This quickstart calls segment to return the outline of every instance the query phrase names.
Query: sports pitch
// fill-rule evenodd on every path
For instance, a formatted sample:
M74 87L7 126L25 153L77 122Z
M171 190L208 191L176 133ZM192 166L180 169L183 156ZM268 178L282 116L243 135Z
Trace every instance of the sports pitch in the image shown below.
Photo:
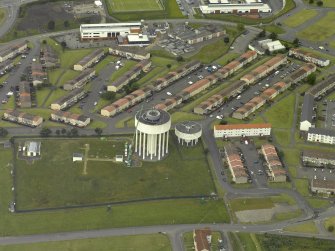
M70 206L98 204L142 199L181 196L197 196L210 195L215 189L209 170L208 164L201 144L193 148L180 148L172 139L172 133L170 137L169 156L160 162L143 162L141 167L126 167L125 164L112 161L116 154L124 154L124 143L130 138L108 138L101 140L96 138L78 139L38 139L41 143L41 159L30 162L25 160L17 159L15 165L15 174L16 180L15 185L17 210L44 208L56 208ZM85 157L83 162L72 162L72 153L83 153ZM19 142L16 142L17 150Z
M135 0L137 1L131 0L107 0L108 3L112 12L127 12L148 11L156 11L163 10L163 6L160 2L164 0Z

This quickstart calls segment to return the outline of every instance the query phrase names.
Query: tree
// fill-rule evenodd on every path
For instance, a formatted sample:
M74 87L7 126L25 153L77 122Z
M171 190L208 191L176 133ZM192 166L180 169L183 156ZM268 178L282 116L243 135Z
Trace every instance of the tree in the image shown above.
M61 135L62 133L63 135L67 133L65 132L67 132L65 128L64 127L61 131Z
M102 134L103 130L101 128L97 127L96 129L95 127L95 133L100 136Z
M272 32L269 36L270 39L275 40L279 37L278 36L276 33Z
M171 64L167 64L166 66L169 70L172 66Z
M258 38L259 36L261 38L266 36L266 31L264 29L258 34Z
M46 137L50 136L50 135L52 132L49 128L45 127L43 127L40 132L40 134L42 137Z
M316 75L317 74L314 73L310 74L307 78L307 83L310 85L314 85L316 82Z
M63 23L65 28L68 28L70 25L68 20L65 20L64 23Z
M228 44L230 41L229 37L227 36L225 37L224 38L224 43Z
M239 23L237 26L237 29L240 31L244 31L245 29L245 28L244 24Z
M299 47L300 43L300 40L297 38L295 38L293 42L293 43L295 47Z
M181 56L177 56L176 59L179 63L180 62L184 61L184 58Z
M335 226L332 225L328 226L327 230L330 232L333 232L334 231L334 227Z
M56 131L56 135L59 136L61 132L58 128Z
M47 26L49 30L54 30L55 28L55 21L52 20L48 22Z
M314 2L314 0L309 0L309 4L313 4Z
M4 128L0 128L0 137L6 137L8 135L8 131Z
M116 94L115 92L105 92L101 94L101 98L105 100L110 100L114 99L114 98Z
M45 40L42 41L43 44L47 44L47 41Z
M62 49L64 50L67 46L66 42L64 41L62 41L61 44Z
M220 120L219 124L222 125L226 125L227 123L227 121L226 121L222 119L223 120Z
M319 1L318 0L317 5L321 7L322 5L323 7L323 1Z
M70 134L75 137L78 136L78 129L77 128L73 128L70 130Z

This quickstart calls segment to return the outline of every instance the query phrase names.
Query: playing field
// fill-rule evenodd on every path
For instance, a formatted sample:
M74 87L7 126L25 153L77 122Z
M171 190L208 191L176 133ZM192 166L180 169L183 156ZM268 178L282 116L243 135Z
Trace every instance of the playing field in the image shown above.
M113 160L116 154L124 154L124 144L128 138L108 138L103 140L90 138L84 139L41 139L41 159L30 163L25 160L17 159L15 164L16 176L17 209L30 209L106 203L151 198L157 198L175 196L194 196L209 195L215 191L202 145L192 148L179 148L170 135L169 157L159 162L142 162L142 166L131 168L122 163L117 163ZM85 156L82 162L72 162L72 153L81 153Z
M161 0L135 0L137 1L131 0L109 0L107 1L113 13L114 12L124 12L145 11L153 11L162 10L163 8L162 3L161 5Z

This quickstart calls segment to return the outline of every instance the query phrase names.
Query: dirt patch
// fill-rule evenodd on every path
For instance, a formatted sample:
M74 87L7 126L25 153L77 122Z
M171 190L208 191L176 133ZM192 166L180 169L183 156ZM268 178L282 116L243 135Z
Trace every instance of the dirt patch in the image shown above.
M24 17L20 18L16 27L18 31L36 30L43 31L47 29L47 25L50 20L55 21L56 25L62 26L65 21L67 21L72 25L70 26L77 25L81 23L99 23L101 19L100 15L93 13L82 18L74 16L73 5L67 3L61 2L57 2L53 3L49 3L33 4L25 6Z
M275 214L278 213L284 213L294 211L298 209L299 208L295 205L296 206L292 206L285 204L275 204L275 207L267 209L248 210L240 211L235 212L236 218L237 216L238 221L247 223L251 223L262 222L271 221Z

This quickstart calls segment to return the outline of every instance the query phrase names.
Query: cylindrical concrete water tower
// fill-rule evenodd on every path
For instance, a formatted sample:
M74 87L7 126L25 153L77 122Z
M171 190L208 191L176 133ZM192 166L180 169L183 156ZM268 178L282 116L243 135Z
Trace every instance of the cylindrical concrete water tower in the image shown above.
M178 142L183 145L186 144L187 146L192 145L190 146L196 145L198 141L202 134L202 128L200 124L193 121L188 121L184 122L181 122L175 125L175 133L178 139Z
M171 119L169 113L161 110L155 109L150 109L139 112L135 115L135 125L136 129L135 136L135 151L138 155L144 159L151 160L161 160L161 158L168 154L168 146L169 132L171 125Z

